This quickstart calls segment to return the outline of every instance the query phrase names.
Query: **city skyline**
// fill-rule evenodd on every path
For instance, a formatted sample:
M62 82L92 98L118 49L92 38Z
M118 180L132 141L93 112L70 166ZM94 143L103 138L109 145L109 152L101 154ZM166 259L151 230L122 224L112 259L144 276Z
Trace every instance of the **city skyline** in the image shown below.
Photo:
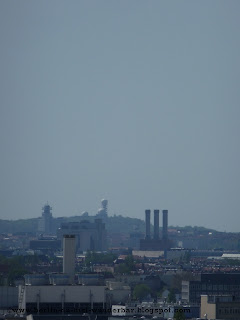
M205 2L184 1L179 2L134 0L126 2L120 1L62 1L0 1L0 38L1 42L0 63L0 135L1 167L0 200L1 204L0 219L16 219L38 217L45 202L50 201L54 216L70 216L79 214L83 211L96 212L102 198L109 199L109 216L115 214L143 219L145 208L169 209L169 225L196 225L223 231L239 232L239 209L240 172L238 165L240 161L239 140L240 97L239 84L240 67L239 62L240 45L239 36L240 23L238 15L240 2L216 0Z

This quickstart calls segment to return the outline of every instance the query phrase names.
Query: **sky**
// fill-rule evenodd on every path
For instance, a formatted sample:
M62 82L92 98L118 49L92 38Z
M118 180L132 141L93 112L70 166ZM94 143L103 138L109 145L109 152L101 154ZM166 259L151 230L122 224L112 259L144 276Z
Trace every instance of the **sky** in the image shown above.
M80 215L83 210L95 215L103 198L109 200L109 216L114 214L144 219L144 209L169 209L169 224L175 226L202 226L222 231L240 232L239 200L240 196L240 59L240 18L240 0L171 1L155 0L40 0L0 0L0 219L26 219L40 216L42 207L47 201L53 208L53 217Z

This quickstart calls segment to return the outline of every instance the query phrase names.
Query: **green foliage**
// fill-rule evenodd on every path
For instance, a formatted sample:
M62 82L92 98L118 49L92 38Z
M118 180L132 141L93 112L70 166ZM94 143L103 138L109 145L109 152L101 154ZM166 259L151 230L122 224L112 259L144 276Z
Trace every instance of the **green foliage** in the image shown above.
M171 289L168 295L168 298L167 299L169 303L173 303L171 302L175 303L176 301L176 297L174 291Z
M142 220L136 218L124 217L120 215L115 215L112 217L108 217L107 223L106 226L107 231L111 233L118 233L121 229L121 233L129 234L129 233L134 231L134 229L136 229L140 232L145 232L145 222Z
M25 263L25 257L21 256L16 256L9 258L8 258L5 263L9 265L9 270L7 276L9 286L10 285L14 285L14 280L26 274Z
M143 284L139 284L135 286L133 292L133 297L136 299L140 300L140 301L145 298L147 297L147 295L151 293L151 290L147 285Z
M236 259L230 259L226 258L222 260L221 263L225 265L232 266L239 266L240 264L240 260Z
M30 267L33 265L37 264L40 260L40 258L36 255L32 256L15 256L7 258L8 257L0 256L0 264L7 265L8 269L8 271L5 276L7 277L7 281L9 285L14 285L14 281L18 278L23 276L23 275L27 273L26 267ZM3 276L0 280L1 285L3 282Z
M121 263L116 267L115 272L121 274L129 274L132 272L130 271L135 271L135 264L134 259L132 255L130 255L126 257L123 263Z
M93 251L88 251L85 258L85 263L88 267L94 264L112 264L115 259L116 261L117 256L115 254L111 253L105 253L107 254L101 253L97 253Z
M131 271L134 271L135 270L135 266L134 259L132 255L128 255L125 259L125 263L127 267L129 267Z
M183 262L188 263L190 262L191 255L190 251L186 251L188 252L185 252L183 258Z
M115 273L120 274L129 274L131 273L131 269L124 263L122 263L118 265L115 269Z
M176 312L174 315L174 319L177 320L185 320L185 317L184 312Z

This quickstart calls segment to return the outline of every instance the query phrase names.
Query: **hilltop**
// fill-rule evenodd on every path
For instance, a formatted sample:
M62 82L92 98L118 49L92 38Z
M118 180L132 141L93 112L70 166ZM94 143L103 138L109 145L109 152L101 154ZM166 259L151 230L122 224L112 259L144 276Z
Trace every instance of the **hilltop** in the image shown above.
M124 217L120 215L115 215L107 218L105 222L107 231L111 233L119 233L128 234L132 232L145 232L145 221L137 218ZM32 218L30 219L8 220L0 220L0 233L25 233L27 232L35 234L38 227L38 218ZM87 219L92 222L97 217L91 216L86 217L82 216L73 216L71 217L63 217L53 218L53 223L54 229L58 228L62 222L79 222ZM217 232L214 230L203 227L191 226L180 227L176 226L169 226L169 229L176 229L187 232L191 233L202 232Z

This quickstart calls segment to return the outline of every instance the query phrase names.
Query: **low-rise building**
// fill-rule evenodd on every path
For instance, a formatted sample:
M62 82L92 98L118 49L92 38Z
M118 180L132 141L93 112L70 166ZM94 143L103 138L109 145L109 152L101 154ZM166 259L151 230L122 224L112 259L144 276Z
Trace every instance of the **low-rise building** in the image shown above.
M237 299L233 296L229 295L221 296L216 296L202 295L201 298L201 318L206 319L221 319L228 320L226 319L239 320L240 318L240 300L235 300Z

